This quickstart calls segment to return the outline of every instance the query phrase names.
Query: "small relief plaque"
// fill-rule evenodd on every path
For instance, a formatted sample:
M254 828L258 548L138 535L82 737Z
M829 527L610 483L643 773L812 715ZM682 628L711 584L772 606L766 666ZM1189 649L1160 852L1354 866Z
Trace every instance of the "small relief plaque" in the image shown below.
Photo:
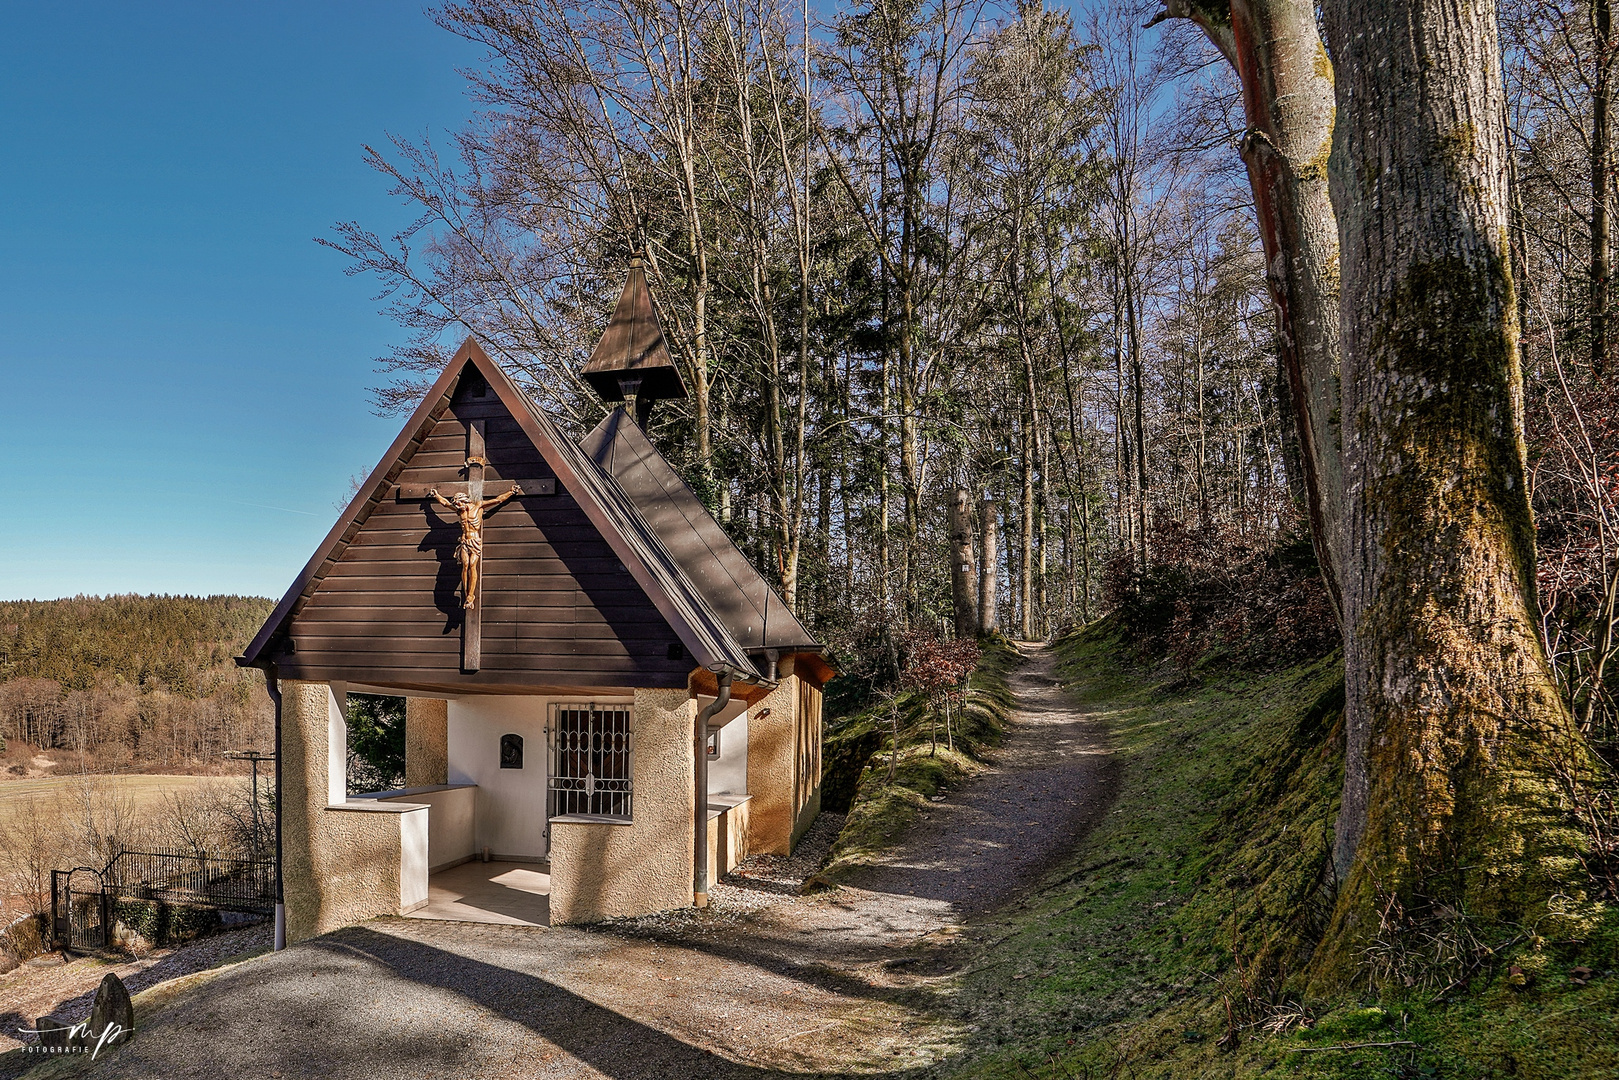
M516 734L506 734L501 737L500 744L500 769L523 769L523 738Z

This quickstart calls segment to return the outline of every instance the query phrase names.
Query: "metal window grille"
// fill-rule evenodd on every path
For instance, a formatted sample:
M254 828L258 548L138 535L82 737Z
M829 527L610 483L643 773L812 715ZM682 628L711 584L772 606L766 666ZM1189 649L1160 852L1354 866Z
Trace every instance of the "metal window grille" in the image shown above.
M630 705L601 705L593 704L553 704L549 729L552 761L548 780L550 816L583 815L630 819L632 815L633 737Z

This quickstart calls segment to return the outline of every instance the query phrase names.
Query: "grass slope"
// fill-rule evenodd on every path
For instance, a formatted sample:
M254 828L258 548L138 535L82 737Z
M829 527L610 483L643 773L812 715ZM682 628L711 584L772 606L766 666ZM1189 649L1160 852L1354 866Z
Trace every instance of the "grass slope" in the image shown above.
M1594 1077L1619 1075L1619 983L1615 980L1616 921L1612 915L1580 944L1534 940L1488 962L1449 994L1416 988L1396 996L1324 1002L1301 999L1304 970L1332 903L1328 856L1341 776L1342 663L1337 656L1262 676L1204 668L1196 685L1140 670L1105 623L1061 639L1062 672L1073 682L1078 702L1108 723L1123 767L1120 800L1071 861L1043 889L985 929L994 939L964 972L959 994L975 1024L974 1045L951 1073L954 1078L1255 1077ZM1582 987L1568 973L1580 964L1597 971Z
M190 993L247 962L269 953L268 949L262 947L245 951L219 961L215 966L165 981L131 995L136 1036L164 1009ZM103 1051L95 1058L88 1054L45 1055L29 1051L26 1047L0 1054L0 1075L17 1075L19 1080L50 1080L96 1074L116 1053L118 1047ZM273 1070L269 1075L280 1076L279 1070Z
M829 864L816 878L832 884L846 871L869 864L895 843L915 821L930 798L952 788L982 770L981 752L999 743L1013 702L1006 675L1023 660L1011 645L997 638L986 645L969 684L964 712L952 720L954 749L948 747L943 721L921 694L903 693L850 716L827 721L824 754L827 765L823 788L823 806L837 801L836 793L853 792L846 822L834 846ZM893 715L899 715L898 754L894 755ZM891 762L895 779L888 780Z

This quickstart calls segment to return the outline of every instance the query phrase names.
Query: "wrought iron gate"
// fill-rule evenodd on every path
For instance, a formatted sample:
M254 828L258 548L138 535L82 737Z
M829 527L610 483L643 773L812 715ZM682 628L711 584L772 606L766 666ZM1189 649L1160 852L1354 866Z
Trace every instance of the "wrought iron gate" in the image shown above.
M71 951L108 948L120 899L266 915L274 911L277 879L275 861L226 858L175 850L139 851L120 850L102 871L86 867L52 871L51 930L57 946Z
M85 866L66 871L52 870L52 929L58 944L66 950L107 948L111 909L111 896L99 871Z

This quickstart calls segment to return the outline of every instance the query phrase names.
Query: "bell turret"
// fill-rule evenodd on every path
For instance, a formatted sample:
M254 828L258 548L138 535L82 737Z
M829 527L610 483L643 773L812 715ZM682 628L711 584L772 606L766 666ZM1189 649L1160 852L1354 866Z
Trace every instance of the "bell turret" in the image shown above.
M688 397L688 392L669 351L653 299L647 286L642 259L632 258L624 291L600 340L581 373L607 403L624 401L630 413L644 429L655 401Z

